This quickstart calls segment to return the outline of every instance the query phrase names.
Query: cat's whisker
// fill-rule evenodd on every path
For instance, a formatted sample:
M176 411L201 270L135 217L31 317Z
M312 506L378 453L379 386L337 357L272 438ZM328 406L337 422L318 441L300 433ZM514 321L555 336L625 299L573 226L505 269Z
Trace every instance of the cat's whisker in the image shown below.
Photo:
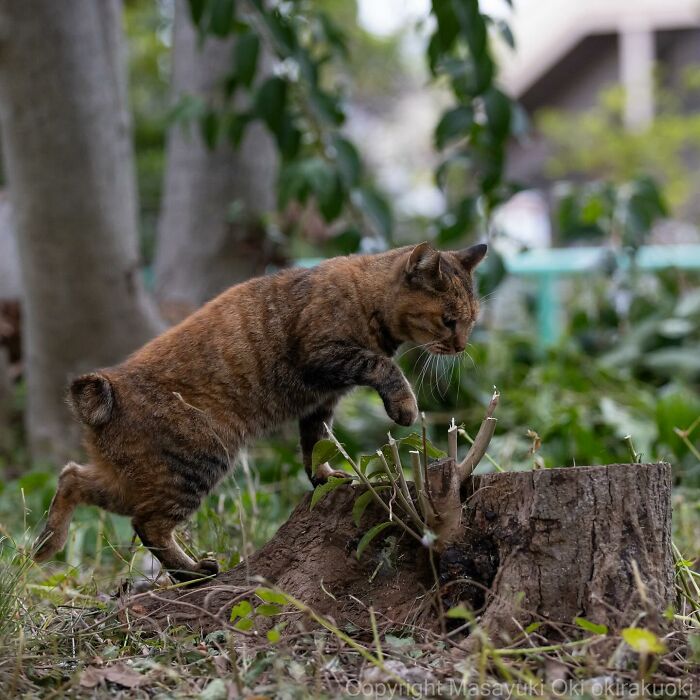
M444 365L443 373L441 377L442 389L442 395L444 399L448 391L451 384L451 379L454 368L455 363L453 357L450 357L443 363Z
M461 363L457 363L456 362L458 371L457 382L458 389L457 390L456 405L458 408L459 404L459 397L461 386L461 369L462 365Z
M476 369L476 364L473 358L467 350L464 350L462 356L468 358L471 362L474 369Z
M437 359L436 363L435 382L437 390L438 396L443 399L442 384L442 379L444 364L444 356L440 355Z
M428 355L427 351L424 350L421 354L421 358L422 357L427 354L428 356L422 367L418 378L417 385L417 393L421 392L423 381L429 365L430 356Z
M396 355L395 362L399 360L408 353L412 351L427 347L429 345L433 342L429 341L423 344L414 345L410 345L397 356Z
M433 360L431 372L431 379L434 375L434 378L431 382L431 395L434 400L438 400L435 394L435 388L438 382L437 375L438 361L440 357L439 355L433 355Z
M423 350L418 356L416 360L414 362L411 371L412 375L414 373L418 364L427 353L427 351Z

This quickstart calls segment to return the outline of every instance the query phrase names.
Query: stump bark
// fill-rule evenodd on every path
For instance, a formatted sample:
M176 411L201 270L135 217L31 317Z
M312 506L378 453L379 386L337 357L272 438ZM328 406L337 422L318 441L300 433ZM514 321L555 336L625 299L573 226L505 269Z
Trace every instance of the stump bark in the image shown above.
M440 629L440 612L460 604L473 611L482 630L499 644L511 640L533 621L545 623L538 631L555 639L572 631L575 616L616 629L629 623L641 607L663 610L673 597L673 568L671 548L671 469L667 463L579 467L473 476L461 485L461 518L450 517L451 538L430 551L398 527L389 527L373 540L358 560L356 553L357 543L372 526L386 520L386 511L374 502L367 508L358 527L353 523L352 508L363 487L348 485L335 489L310 511L311 494L307 495L272 539L245 562L198 587L143 594L130 600L131 612L146 625L189 624L208 631L227 627L231 605L259 576L343 627L349 623L366 627L370 605L382 623ZM445 482L445 488L454 490L454 482L444 478L458 468L454 460L445 459L428 469L428 482Z

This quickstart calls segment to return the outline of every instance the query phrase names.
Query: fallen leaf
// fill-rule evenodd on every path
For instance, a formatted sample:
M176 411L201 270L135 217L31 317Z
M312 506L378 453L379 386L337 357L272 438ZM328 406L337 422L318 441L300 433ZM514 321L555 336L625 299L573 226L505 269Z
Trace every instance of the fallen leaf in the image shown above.
M80 686L87 688L94 688L105 680L127 688L134 688L146 683L148 679L144 676L123 664L120 663L101 668L93 666L89 666L82 672L80 680Z

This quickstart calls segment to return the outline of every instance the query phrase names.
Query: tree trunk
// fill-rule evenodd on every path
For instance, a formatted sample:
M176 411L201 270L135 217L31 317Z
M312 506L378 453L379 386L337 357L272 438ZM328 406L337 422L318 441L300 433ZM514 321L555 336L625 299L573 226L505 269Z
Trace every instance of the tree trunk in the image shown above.
M166 309L180 304L185 310L198 306L232 284L263 272L270 260L271 248L266 240L262 217L274 209L274 185L276 170L276 153L271 139L259 124L250 126L239 148L235 149L228 143L221 143L211 150L203 141L198 124L175 125L169 135L163 207L159 223L156 267L157 298ZM176 101L184 95L198 96L211 105L221 105L223 77L232 69L232 42L209 37L202 45L191 22L186 2L179 0L176 5L173 45L173 94Z
M24 321L28 383L27 422L32 453L35 457L59 460L73 452L78 433L64 402L65 385L72 374L116 362L151 336L157 328L156 316L145 296L140 277L136 222L136 200L121 37L121 4L116 0L26 0L0 4L0 124L6 168L16 226L26 306Z
M544 623L538 632L556 638L575 630L574 617L582 617L615 630L631 622L644 602L663 610L673 596L673 566L671 554L671 469L662 463L582 467L475 476L462 489L459 529L442 522L453 534L438 544L434 562L439 581L439 599L429 551L397 527L384 530L357 560L355 550L364 533L388 516L375 502L365 511L359 528L353 524L352 508L362 487L340 486L310 510L310 494L299 505L271 541L242 564L197 588L144 594L131 600L131 608L145 624L160 626L184 623L210 630L227 627L231 605L258 575L343 627L349 623L365 628L370 605L384 623L440 629L440 612L461 604L476 613L481 628L498 644L508 642L532 621ZM456 471L453 459L432 464L427 475L437 502L452 489L448 475Z
M10 426L12 402L12 385L10 374L9 354L4 347L0 343L0 456L10 447Z

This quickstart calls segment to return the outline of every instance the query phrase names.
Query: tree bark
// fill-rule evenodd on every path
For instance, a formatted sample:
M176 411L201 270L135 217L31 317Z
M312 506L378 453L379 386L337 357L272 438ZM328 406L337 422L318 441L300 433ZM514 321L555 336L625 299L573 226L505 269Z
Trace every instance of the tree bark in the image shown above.
M33 457L60 461L75 451L77 430L64 403L65 386L71 375L116 362L150 337L158 327L156 315L145 295L140 277L136 217L136 198L121 35L121 3L117 0L27 0L0 3L0 124L5 162L16 227L26 307L24 321L28 386L27 424Z
M12 383L10 377L9 355L4 347L0 344L0 455L10 446L10 425L12 401Z
M352 509L361 487L343 486L331 492L311 511L309 494L271 540L242 564L196 588L138 595L128 603L144 624L164 625L184 623L210 631L228 626L230 607L257 575L344 627L348 623L366 627L368 607L372 606L383 623L440 629L440 612L461 604L476 614L481 629L497 644L508 643L532 621L544 623L538 632L557 639L576 631L575 616L619 630L645 605L663 610L673 597L673 566L671 552L671 469L662 463L583 467L473 476L462 490L461 528L433 554L439 583L439 597L429 551L397 527L384 530L358 560L354 552L363 534L388 516L376 503L367 508L359 528L353 524ZM435 488L456 465L451 459L432 465L427 478Z
M158 245L155 267L158 300L165 308L181 305L184 311L196 307L231 285L263 272L270 260L272 249L265 236L262 218L274 209L274 186L276 171L276 152L270 137L259 124L249 126L239 148L235 149L227 142L210 149L203 141L198 124L175 125L169 134L163 206L158 229ZM223 77L232 69L232 41L208 37L202 45L190 20L185 0L177 0L173 44L173 94L175 101L185 95L200 96L207 104L221 105Z

